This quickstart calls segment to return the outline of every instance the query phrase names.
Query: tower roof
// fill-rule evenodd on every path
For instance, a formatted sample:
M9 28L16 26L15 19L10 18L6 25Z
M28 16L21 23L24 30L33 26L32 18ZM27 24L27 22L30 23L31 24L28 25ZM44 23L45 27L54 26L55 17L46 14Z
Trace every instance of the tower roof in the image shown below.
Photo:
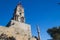
M22 7L23 8L21 1L19 1L17 5L18 6Z
M22 5L21 0L20 2L19 0L18 5Z

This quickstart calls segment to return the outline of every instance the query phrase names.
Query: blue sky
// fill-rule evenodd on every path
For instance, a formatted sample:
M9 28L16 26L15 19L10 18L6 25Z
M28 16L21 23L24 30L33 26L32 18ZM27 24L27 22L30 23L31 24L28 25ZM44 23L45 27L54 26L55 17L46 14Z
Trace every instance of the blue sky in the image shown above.
M59 2L60 2L60 0L5 0L0 0L0 25L5 26L10 20L13 15L14 11L14 9L18 3L20 1L21 1L22 4L25 10L25 13L26 23L31 25L32 33L33 36L37 36L36 25L37 23L40 27L40 32L41 40L45 40L50 39L50 37L47 32L47 29L50 28L57 26L60 26L60 5L56 4Z

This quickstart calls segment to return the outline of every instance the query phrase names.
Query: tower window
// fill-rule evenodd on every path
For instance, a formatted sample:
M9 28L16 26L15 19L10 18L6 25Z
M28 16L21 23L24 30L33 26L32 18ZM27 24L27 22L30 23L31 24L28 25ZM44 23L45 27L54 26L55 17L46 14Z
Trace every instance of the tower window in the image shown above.
M21 22L24 22L24 17L21 17Z
M21 16L21 13L20 14Z

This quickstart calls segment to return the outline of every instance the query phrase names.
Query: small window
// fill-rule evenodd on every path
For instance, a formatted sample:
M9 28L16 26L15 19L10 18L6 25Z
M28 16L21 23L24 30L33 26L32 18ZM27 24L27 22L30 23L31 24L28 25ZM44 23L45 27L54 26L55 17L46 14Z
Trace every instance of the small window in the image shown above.
M21 22L24 22L24 17L21 17Z
M20 14L21 16L21 13Z

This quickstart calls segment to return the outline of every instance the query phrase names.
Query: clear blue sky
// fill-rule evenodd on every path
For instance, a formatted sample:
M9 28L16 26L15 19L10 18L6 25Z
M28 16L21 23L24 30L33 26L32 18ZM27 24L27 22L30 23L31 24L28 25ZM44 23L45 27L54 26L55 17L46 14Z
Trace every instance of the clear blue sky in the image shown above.
M36 25L37 24L39 24L40 28L40 30L41 40L46 40L50 38L50 36L46 33L48 32L46 32L48 28L51 28L55 26L60 26L60 5L56 4L59 2L60 2L59 0L21 0L23 6L25 10L25 14L26 22L27 23L31 25L32 33L33 36L37 36ZM13 15L12 15L14 11L14 9L19 1L20 0L0 0L0 25L5 26L9 21Z

